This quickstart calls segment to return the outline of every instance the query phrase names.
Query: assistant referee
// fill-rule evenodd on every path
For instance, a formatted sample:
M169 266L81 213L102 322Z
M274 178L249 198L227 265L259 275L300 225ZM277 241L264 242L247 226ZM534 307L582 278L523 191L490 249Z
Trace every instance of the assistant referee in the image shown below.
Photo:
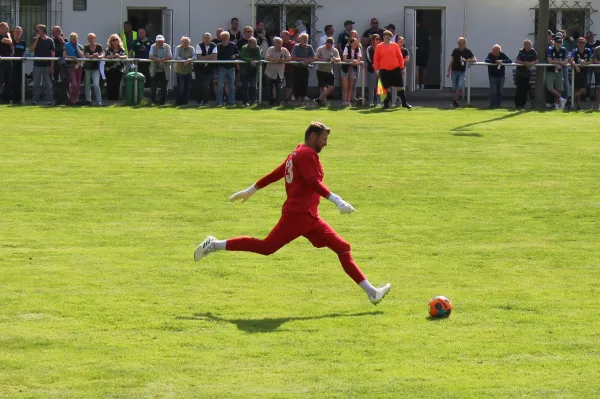
M388 95L384 101L384 108L389 108L390 95L390 88L396 87L402 103L402 107L409 109L413 107L406 102L402 72L405 66L403 57L399 45L391 41L393 35L391 31L387 30L383 34L384 41L377 46L375 50L373 65L377 75L380 79L384 88Z

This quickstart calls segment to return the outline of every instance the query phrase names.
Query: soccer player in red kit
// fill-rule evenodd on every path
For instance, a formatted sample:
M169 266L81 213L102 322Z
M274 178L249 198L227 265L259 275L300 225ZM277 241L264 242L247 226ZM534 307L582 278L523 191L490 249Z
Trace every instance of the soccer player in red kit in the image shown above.
M229 200L233 201L240 200L244 203L258 190L284 178L287 198L283 206L281 219L264 240L248 237L239 237L226 240L218 240L213 237L206 238L197 248L194 255L195 260L198 261L212 252L220 250L253 252L264 255L271 255L290 242L302 236L306 238L317 248L327 247L336 252L344 270L366 293L373 304L380 302L391 288L389 283L378 288L371 285L352 258L350 245L341 237L318 215L318 207L322 196L335 204L342 214L348 214L356 211L351 205L329 190L322 182L324 173L318 155L327 144L330 129L322 123L312 122L305 132L305 143L298 145L280 166L247 189L233 194Z

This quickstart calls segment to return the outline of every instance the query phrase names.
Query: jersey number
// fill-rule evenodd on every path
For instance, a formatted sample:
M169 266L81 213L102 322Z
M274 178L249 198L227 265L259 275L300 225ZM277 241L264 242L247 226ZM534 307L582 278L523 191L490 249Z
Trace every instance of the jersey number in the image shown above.
M293 172L293 163L292 159L290 159L286 162L285 169L285 179L288 184L291 184L293 180L294 175Z

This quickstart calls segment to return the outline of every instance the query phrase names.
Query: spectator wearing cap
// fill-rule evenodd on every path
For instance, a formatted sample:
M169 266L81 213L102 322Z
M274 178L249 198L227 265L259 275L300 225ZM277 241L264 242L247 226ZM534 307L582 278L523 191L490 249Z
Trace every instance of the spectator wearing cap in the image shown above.
M574 100L576 105L577 110L581 109L580 104L581 99L585 99L587 95L587 71L583 68L587 65L593 62L593 54L591 50L585 46L586 42L585 38L581 37L577 39L578 48L572 52L569 60L572 67L573 67L575 92L575 96Z
M256 62L261 60L260 48L258 47L256 38L251 37L246 45L243 46L240 52L240 60L246 62L240 65L241 93L242 101L245 106L251 106L256 102L257 84L257 66Z
M552 30L549 29L547 32L547 43L548 47L552 47L554 45L554 41L555 35L552 31Z
M567 105L569 104L569 100L571 95L571 91L570 86L571 82L569 78L569 68L570 64L568 62L567 65L562 68L563 80L563 84L562 97L567 99ZM560 39L562 46L566 50L567 54L567 61L570 54L570 52L565 44L565 35L564 31L560 30L561 31L557 31L554 41L555 42Z
M293 65L293 92L299 106L304 106L304 100L306 96L309 79L309 67L314 58L315 54L313 47L308 42L309 37L308 34L301 34L299 37L299 43L294 46L291 53L291 60L299 62ZM333 38L328 39L333 45Z
M326 40L330 37L334 37L335 29L334 31L333 25L325 25L324 29L324 33L322 37L319 40L319 47L325 45Z
M334 46L333 40L327 39L325 45L318 48L315 54L315 60L317 61L328 62L324 64L317 64L317 76L319 89L322 89L320 96L314 100L317 105L321 106L325 104L327 98L335 89L335 77L333 69L334 63L339 63L341 60L339 51Z
M190 84L193 70L193 66L192 62L196 59L195 49L190 45L190 38L185 36L181 38L180 45L176 47L174 54L174 60L185 62L181 62L175 63L175 70L177 78L177 86L178 92L177 99L175 104L182 106L188 104L188 97L190 89Z
M151 86L151 102L160 105L165 105L167 94L167 78L169 70L169 64L164 62L172 59L172 52L170 46L165 43L165 39L163 35L157 35L155 42L150 48L149 59L153 61L150 66ZM160 89L160 94L158 97L158 89Z
M518 109L525 107L531 87L530 83L531 75L531 71L534 65L539 63L539 58L536 50L532 46L532 42L529 40L525 40L522 48L519 51L515 63L519 65L516 70L515 74L516 78L516 84L515 107Z
M294 68L292 64L285 64L284 89L284 105L287 105L291 97L293 89L293 74ZM291 56L293 49L297 43L291 39L291 35L289 31L285 30L281 32L281 37L283 41L283 47L287 49ZM306 32L299 34L307 34Z
M591 69L593 69L595 73L596 91L595 96L596 94L596 109L600 111L600 70L600 67L590 68ZM594 64L600 64L600 46L598 46L594 49L593 56L593 60Z
M375 106L378 102L380 98L376 96L377 86L377 76L373 64L374 59L375 49L381 42L381 38L378 34L374 34L371 39L371 43L368 47L365 52L365 56L367 71L368 100L370 106Z
M365 48L369 45L371 36L374 34L377 34L383 37L383 30L379 28L379 22L377 18L372 18L370 22L370 28L366 30L363 34L362 39L362 46Z
M467 64L477 62L476 58L470 49L467 48L467 40L463 37L459 37L457 43L458 43L458 47L454 49L451 55L446 75L447 77L451 77L454 91L454 97L452 105L455 109L460 106L459 99L462 95L465 83L465 77Z
M280 105L282 96L281 89L281 84L283 80L285 71L285 63L291 60L291 55L287 49L283 47L283 40L279 37L275 37L273 40L273 45L267 51L265 58L269 63L265 66L265 73L267 82L267 96L270 106L276 106Z
M556 109L563 109L567 103L567 99L561 95L564 87L563 70L568 65L568 54L566 48L562 47L563 39L557 35L554 40L554 45L548 48L547 55L548 63L555 65L555 67L548 67L546 74L546 86L548 90L554 97Z
M350 20L346 20L344 23L344 31L339 34L337 40L337 46L338 52L342 52L343 50L347 45L347 44L351 37L351 34L353 30L353 26L355 22ZM319 48L322 47L321 45Z
M353 90L349 90L348 88L353 88L358 75L358 66L362 58L362 54L359 41L355 38L351 38L343 53L343 60L352 64L343 64L341 77L342 81L342 86L346 88L343 93L342 105L348 106L351 105Z
M210 91L213 74L216 69L216 64L212 63L194 63L195 85L196 102L202 106L208 105L210 98ZM200 61L217 61L217 45L212 40L212 35L207 31L203 36L203 41L196 46L196 58Z
M485 62L489 64L495 64L492 66L488 66L488 74L490 85L490 108L499 108L501 105L503 95L503 91L505 79L505 68L504 64L509 64L513 62L502 50L500 45L496 43L486 58Z
M404 60L400 48L397 43L390 41L393 35L391 31L387 30L383 34L384 41L376 47L374 57L374 68L378 77L381 81L383 88L388 94L384 101L384 109L389 108L391 88L396 87L402 102L402 107L409 109L413 107L407 103L404 90L404 84L402 74L402 70L404 67Z

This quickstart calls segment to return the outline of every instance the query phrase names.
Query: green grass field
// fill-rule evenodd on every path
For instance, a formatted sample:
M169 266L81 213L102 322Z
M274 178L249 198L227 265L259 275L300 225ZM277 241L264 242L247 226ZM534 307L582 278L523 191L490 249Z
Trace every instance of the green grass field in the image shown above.
M574 398L600 398L600 250L600 134L595 114L421 109L397 112L308 110L236 110L3 108L0 135L0 397L5 398ZM272 256L219 252L198 263L193 262L194 247L209 233L221 238L239 235L265 236L277 221L285 195L282 182L259 192L247 204L229 204L228 195L248 186L279 164L301 139L309 121L319 120L333 127L328 146L321 155L327 185L357 208L357 213L343 217L328 200L321 204L321 214L353 245L354 257L373 284L393 283L391 294L376 308L342 270L334 253L314 249L302 238ZM436 294L451 297L455 311L448 320L428 320L427 301Z

